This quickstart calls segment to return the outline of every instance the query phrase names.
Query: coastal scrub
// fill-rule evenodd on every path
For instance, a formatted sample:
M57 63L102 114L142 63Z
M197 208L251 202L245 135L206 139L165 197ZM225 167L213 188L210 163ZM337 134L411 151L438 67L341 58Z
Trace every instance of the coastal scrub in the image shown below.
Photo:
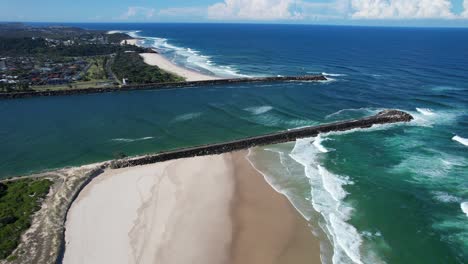
M30 227L32 215L41 208L40 203L48 193L53 181L45 179L23 179L15 181L0 183L0 259L5 259L12 253L19 243L22 233Z

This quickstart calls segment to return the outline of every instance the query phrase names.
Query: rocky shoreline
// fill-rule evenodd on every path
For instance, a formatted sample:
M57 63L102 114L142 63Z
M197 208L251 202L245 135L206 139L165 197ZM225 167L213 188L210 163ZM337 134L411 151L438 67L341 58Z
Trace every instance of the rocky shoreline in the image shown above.
M197 88L205 86L248 83L261 83L293 81L327 81L326 77L322 75L307 75L305 76L295 76L273 77L238 78L230 79L221 79L198 81L192 81L168 83L142 84L140 85L130 85L121 87L119 86L114 86L102 88L94 88L74 89L66 90L44 91L33 91L9 93L0 93L0 99L15 99L35 97L63 96L69 95L92 94L124 91L147 90L158 90L182 88Z

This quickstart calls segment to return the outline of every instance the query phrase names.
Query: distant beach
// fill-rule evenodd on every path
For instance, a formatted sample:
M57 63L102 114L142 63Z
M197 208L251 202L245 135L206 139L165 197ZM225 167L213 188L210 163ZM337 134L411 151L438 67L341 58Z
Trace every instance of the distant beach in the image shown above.
M308 224L283 195L276 192L251 165L246 158L246 151L221 155L190 158L143 166L108 171L98 177L84 189L70 209L66 225L66 247L64 263L231 263L320 263L320 253L319 242L308 228Z
M187 81L197 81L212 80L221 79L221 78L200 73L177 65L172 62L163 56L157 53L143 53L139 55L142 56L144 60L148 65L157 66L162 69L168 72L178 75L182 77ZM122 45L126 42L129 45L138 45L138 39L130 39L122 41Z
M186 79L186 81L196 81L211 80L220 79L220 78L203 74L198 72L187 69L179 66L173 63L160 54L154 53L143 53L139 55L142 56L145 62L150 65L157 66L162 69L180 76Z

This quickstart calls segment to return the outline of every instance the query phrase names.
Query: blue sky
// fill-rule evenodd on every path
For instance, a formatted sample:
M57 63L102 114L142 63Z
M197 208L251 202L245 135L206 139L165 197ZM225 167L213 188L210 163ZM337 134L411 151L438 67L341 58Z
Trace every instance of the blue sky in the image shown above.
M290 23L313 24L376 25L415 26L457 26L468 27L468 0L135 0L4 0L0 0L0 21L53 22L211 22Z

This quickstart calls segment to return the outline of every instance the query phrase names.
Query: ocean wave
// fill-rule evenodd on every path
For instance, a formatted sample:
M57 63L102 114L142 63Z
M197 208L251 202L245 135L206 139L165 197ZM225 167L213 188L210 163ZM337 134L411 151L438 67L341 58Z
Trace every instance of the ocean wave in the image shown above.
M181 47L171 44L167 38L153 37L139 35L140 31L132 31L126 33L135 38L143 38L143 46L154 48L163 55L168 57L173 62L189 69L215 75L220 77L235 78L239 78L252 77L248 75L242 74L235 68L231 66L219 65L213 62L211 57L206 55L201 54L201 52L191 48Z
M462 144L463 145L468 146L468 139L460 137L460 136L457 135L453 137L452 140L455 141L456 141Z
M411 155L392 168L392 171L398 173L408 173L413 176L407 180L426 185L431 183L435 184L439 184L441 180L449 178L452 170L466 165L466 160L462 157L455 156L432 149L428 149L426 148L424 152L417 155ZM399 149L402 152L407 151L405 146ZM424 146L425 142L419 142L418 144Z
M119 138L111 139L111 141L118 142L124 142L128 143L131 142L142 141L147 140L154 139L154 137L144 137L140 138Z
M431 109L425 108L416 108L417 112L418 112L425 116L433 116L434 114L434 113Z
M326 78L326 80L314 81L300 81L303 82L308 82L315 83L317 82L326 84L334 82L338 81L337 80L337 79L329 77L328 75Z
M413 124L419 126L431 127L436 124L448 124L454 122L458 118L461 113L452 111L435 111L431 109L427 108L416 108L416 112L409 112L414 118L414 120L408 124Z
M447 86L435 86L431 89L434 91L444 92L447 91L464 91L468 89L466 88L457 87Z
M350 219L353 208L344 203L344 200L348 194L343 187L354 183L347 177L333 174L320 164L318 158L325 148L321 144L322 138L317 138L298 139L290 155L293 159L304 167L305 174L309 179L311 190L311 201L313 208L323 216L325 223L322 228L334 245L333 251L333 263L362 263L360 249L362 242L362 237L352 225L346 222Z
M460 206L462 210L468 218L468 202L464 202L460 204Z
M173 120L172 122L181 122L191 120L199 117L203 114L200 112L192 112L194 113L189 113L176 116Z
M322 75L326 76L337 77L346 76L346 74L344 74L330 73L322 72Z
M265 113L270 111L274 108L271 106L258 106L256 107L252 107L244 108L244 110L249 112L255 115L257 115Z
M322 143L324 140L320 134L315 138L314 142L313 140L313 145L322 153L327 153L328 151L329 150L325 148L322 144Z
M256 164L253 160L253 150L249 149L246 157L247 161L251 164L251 166L261 174L262 174L265 180L275 191L284 195L301 215L305 219L308 221L311 219L311 214L299 206L296 199L292 196L295 196L289 191L287 187L281 186L285 184L284 182L279 183L274 180L274 178L269 175L261 170L257 168ZM266 151L270 151L274 153L278 154L279 158L280 158L280 162L283 168L286 169L286 172L291 178L293 174L290 171L288 164L285 160L286 158L286 154L280 151L269 149L265 149ZM283 177L286 175L282 175Z
M383 109L365 108L351 108L347 109L342 109L329 115L325 116L325 119L332 119L341 117L342 115L346 117L350 115L348 114L352 114L356 113L365 115L368 114L376 114Z
M138 30L112 30L110 31L109 31L105 34L112 34L123 33L127 34L132 37L135 38L137 38L137 34L142 31Z
M455 196L447 193L446 192L436 191L437 192L433 192L434 196L435 199L441 202L446 203L457 203L461 202L461 198Z

